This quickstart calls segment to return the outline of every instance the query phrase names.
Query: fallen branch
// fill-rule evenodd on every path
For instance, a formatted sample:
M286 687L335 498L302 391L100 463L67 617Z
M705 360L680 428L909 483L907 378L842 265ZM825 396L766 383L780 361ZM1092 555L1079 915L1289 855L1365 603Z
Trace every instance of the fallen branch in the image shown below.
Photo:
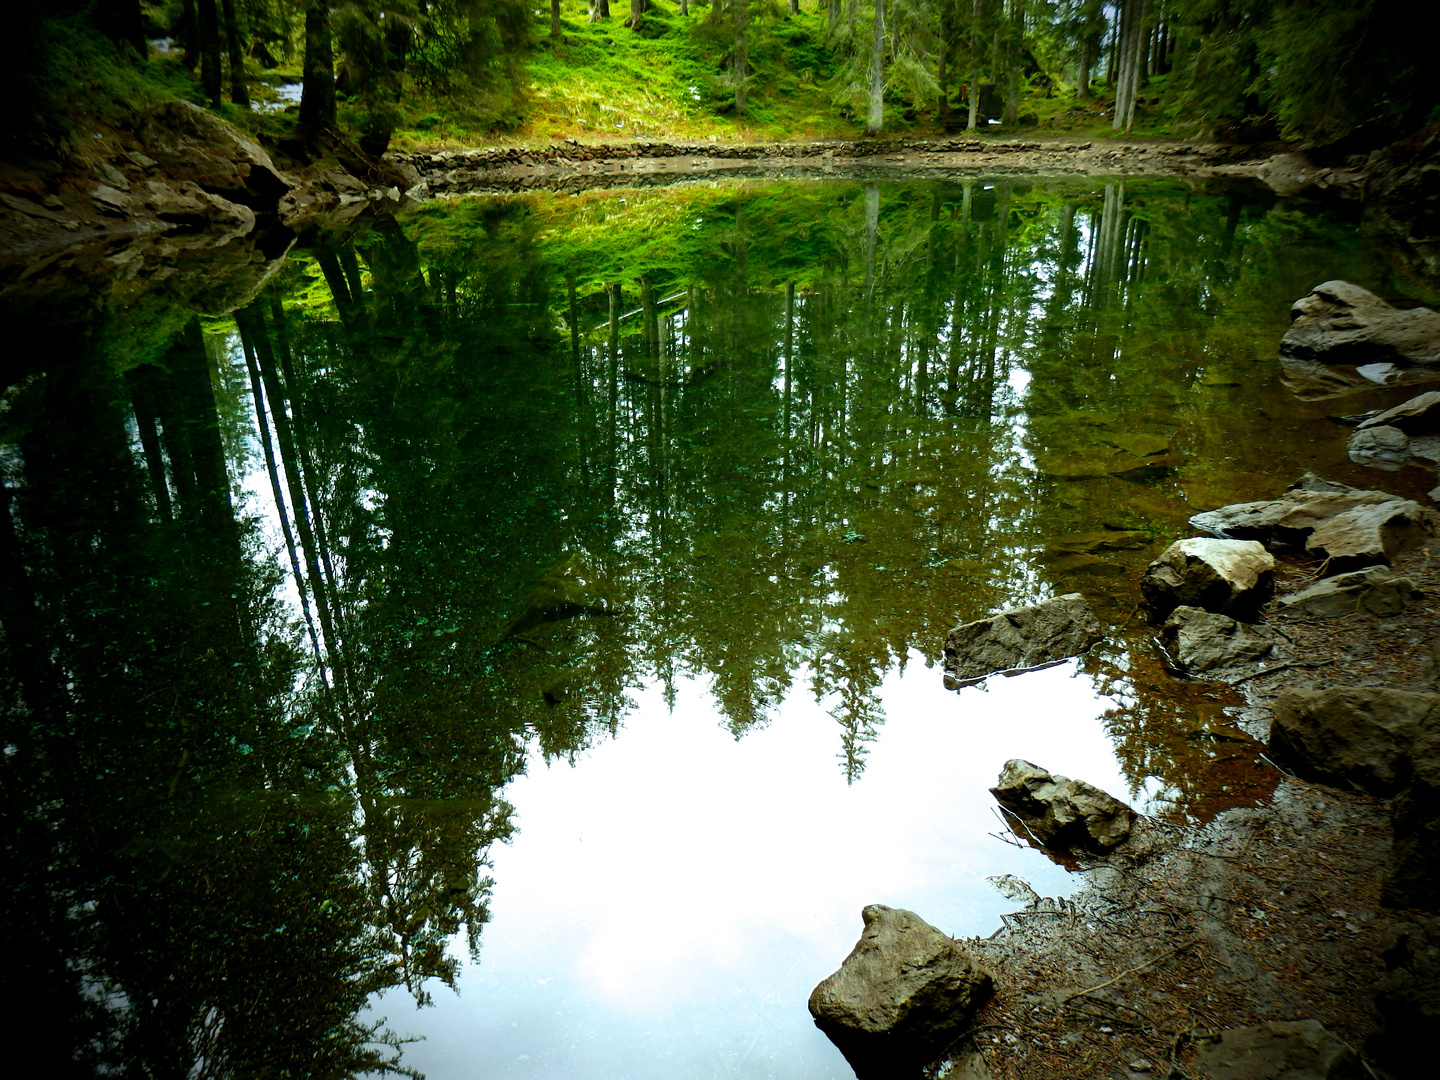
M1333 658L1328 660L1309 662L1286 662L1270 666L1244 676L1229 681L1228 685L1236 686L1255 678L1289 669L1306 668L1316 668L1330 665L1334 662Z
M1091 987L1070 994L1062 999L1062 1005L1066 1004L1075 999L1105 988L1117 982L1127 976L1136 973L1199 943L1200 938L1194 938L1172 949L1141 964L1121 972L1110 979Z

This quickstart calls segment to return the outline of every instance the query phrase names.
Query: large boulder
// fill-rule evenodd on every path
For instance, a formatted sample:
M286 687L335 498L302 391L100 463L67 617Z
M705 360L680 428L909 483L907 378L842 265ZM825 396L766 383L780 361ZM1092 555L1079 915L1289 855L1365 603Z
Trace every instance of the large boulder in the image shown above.
M1366 1073L1353 1050L1315 1019L1296 1021L1272 1021L1257 1026L1224 1030L1217 1041L1200 1043L1198 1056L1199 1063L1211 1080L1362 1080Z
M1195 607L1183 606L1175 609L1163 625L1162 637L1176 662L1187 672L1200 673L1242 662L1255 661L1269 655L1279 641L1275 632L1268 627L1248 625L1225 615L1209 612Z
M1383 1067L1397 1077L1420 1077L1433 1068L1440 1051L1440 917L1422 916L1413 921L1397 925L1392 931L1384 956L1386 971L1376 983L1376 1006L1382 1020L1382 1028L1370 1041L1369 1048Z
M1359 431L1377 427L1392 427L1410 436L1440 434L1440 391L1430 391L1418 395L1397 406L1377 413L1363 420L1358 426Z
M1392 847L1390 861L1381 896L1382 902L1393 907L1440 910L1440 726L1432 722L1416 739L1411 749L1409 779L1392 804Z
M1410 449L1410 437L1397 427L1383 425L1363 427L1354 432L1349 440L1348 453L1351 460L1357 464L1390 470L1397 469L1406 464L1415 456Z
M1030 835L1044 847L1058 850L1079 849L1101 853L1111 850L1127 839L1137 816L1129 806L1090 784L1049 773L1030 762L1014 758L1003 766L997 786L990 790L1002 807L1016 818Z
M1407 783L1413 771L1412 757L1417 740L1429 732L1440 731L1440 695L1378 687L1340 687L1324 690L1286 689L1275 700L1268 743L1271 754L1304 777L1337 786L1353 787L1381 797L1395 794Z
M1410 603L1417 601L1422 595L1411 579L1397 576L1384 566L1377 565L1323 579L1302 590L1279 597L1276 602L1282 609L1310 614L1338 617L1357 614L1376 616L1392 616L1401 612Z
M1367 385L1393 385L1440 378L1440 314L1423 307L1399 310L1363 288L1345 281L1327 281L1292 306L1292 325L1281 340L1280 357L1284 380L1300 397L1317 398L1342 394Z
M1397 554L1421 546L1429 530L1423 507L1410 500L1393 499L1379 504L1359 506L1337 515L1317 526L1306 541L1306 552L1325 560L1324 573L1333 574L1379 564L1389 564Z
M912 1076L942 1052L949 1042L964 1032L994 986L992 976L956 942L912 912L876 904L863 909L864 928L861 937L839 969L816 986L807 1003L816 1024L842 1052L860 1080Z
M259 211L273 210L293 184L279 172L260 145L209 111L179 99L165 102L148 114L140 136L147 152L171 179L192 181L208 192Z
M1208 611L1252 617L1270 594L1275 561L1262 544L1253 541L1196 537L1176 541L1149 566L1141 580L1141 590L1156 616L1163 616L1178 606L1198 607Z
M1082 654L1104 637L1100 625L1080 593L1070 593L1033 605L1005 610L989 618L961 625L951 630L944 646L945 685L952 689L978 682L993 673L1014 674Z

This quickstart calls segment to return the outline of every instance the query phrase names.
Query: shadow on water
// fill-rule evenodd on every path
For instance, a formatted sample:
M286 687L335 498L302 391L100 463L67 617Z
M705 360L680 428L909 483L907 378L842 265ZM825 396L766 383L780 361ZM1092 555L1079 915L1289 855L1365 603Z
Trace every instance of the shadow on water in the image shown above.
M842 770L855 780L885 722L876 688L913 651L936 658L950 626L1013 604L1078 589L1115 633L1083 668L1113 705L1106 719L1124 772L1155 808L1201 818L1266 796L1274 781L1232 719L1237 697L1167 676L1151 646L1132 582L1196 509L1269 494L1307 468L1353 479L1337 440L1313 437L1322 412L1280 394L1272 360L1290 301L1327 277L1380 278L1347 223L1172 182L1076 186L938 182L758 184L456 202L381 221L349 243L303 238L248 305L221 317L96 293L6 300L13 334L47 344L8 377L0 423L4 838L12 974L49 1030L55 1070L164 1076L343 1075L402 1069L399 1038L357 1018L374 991L454 981L457 939L478 950L490 892L486 853L514 829L503 791L533 748L562 761L615 734L639 683L702 675L735 737L769 722L789 695L808 693L830 704Z

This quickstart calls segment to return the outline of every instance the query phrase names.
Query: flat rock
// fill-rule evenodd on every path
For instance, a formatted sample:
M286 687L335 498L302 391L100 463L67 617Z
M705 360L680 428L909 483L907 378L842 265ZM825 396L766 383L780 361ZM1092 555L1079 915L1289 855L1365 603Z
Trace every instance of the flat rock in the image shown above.
M1255 1026L1221 1031L1219 1041L1200 1043L1198 1061L1213 1080L1362 1080L1365 1074L1357 1056L1351 1048L1316 1020L1274 1021Z
M1280 343L1280 359L1284 381L1299 395L1311 399L1345 393L1368 383L1395 384L1435 377L1440 361L1440 314L1423 307L1405 310L1395 308L1360 286L1337 280L1322 283L1292 306L1292 324Z
M1141 590L1153 613L1161 617L1178 606L1189 606L1227 614L1253 615L1270 593L1275 559L1256 541L1196 537L1176 541L1148 567L1141 581Z
M1247 625L1228 616L1189 606L1180 606L1172 612L1162 628L1162 636L1176 661L1188 672L1199 673L1243 662L1258 660L1270 654L1278 642L1278 635L1268 627Z
M1333 574L1381 563L1388 564L1397 554L1421 546L1429 530L1423 507L1410 500L1393 499L1382 503L1358 506L1336 515L1314 528L1306 542L1306 551L1325 560L1324 573Z
M1333 617L1340 617L1357 613L1383 617L1398 614L1423 595L1409 578L1395 576L1387 567L1377 565L1323 579L1303 590L1277 598L1277 605L1289 610Z
M1268 743L1271 754L1305 778L1343 787L1353 787L1378 796L1392 796L1406 784L1412 771L1412 751L1418 739L1427 732L1440 730L1440 695L1378 687L1337 687L1324 690L1286 689L1275 699Z
M975 683L992 674L1015 674L1084 653L1104 636L1100 626L1080 593L1068 593L1037 604L1005 610L989 618L961 625L951 630L944 646L945 685L952 689Z
M898 1077L917 1072L969 1027L972 1017L993 989L993 977L959 944L912 912L876 904L863 909L864 930L857 944L838 970L816 986L807 1003L816 1024L843 1053L860 1079Z
M1384 956L1386 971L1376 983L1375 1003L1384 1027L1370 1042L1368 1047L1386 1070L1398 1077L1415 1077L1427 1075L1426 1064L1433 1070L1436 1051L1436 1033L1440 1028L1440 916L1419 916L1414 921L1397 925L1392 932Z
M1393 408L1379 412L1361 421L1358 428L1363 429L1372 427L1387 426L1396 428L1408 435L1425 435L1440 434L1440 392L1431 391L1420 394Z
M183 100L170 100L148 113L143 126L140 140L166 174L176 180L190 180L211 193L255 209L272 209L294 184L279 172L259 144L206 110Z
M1029 833L1043 846L1059 850L1077 849L1107 852L1127 839L1137 815L1128 805L1088 783L1052 774L1025 760L1013 759L1003 766L998 785L990 790L1001 806L1021 822Z

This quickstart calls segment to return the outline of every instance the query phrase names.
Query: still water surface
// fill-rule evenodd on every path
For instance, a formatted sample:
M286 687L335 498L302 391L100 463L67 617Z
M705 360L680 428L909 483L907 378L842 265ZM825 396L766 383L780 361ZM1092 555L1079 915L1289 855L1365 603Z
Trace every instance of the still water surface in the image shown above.
M990 934L1010 907L985 879L1010 872L1057 896L1077 883L1038 853L1004 842L986 787L1015 755L1096 783L1157 813L1201 817L1265 797L1275 781L1232 720L1237 699L1167 677L1136 609L1138 573L1200 508L1273 494L1307 469L1360 483L1321 404L1296 403L1279 385L1273 355L1292 300L1332 276L1397 291L1346 219L1237 190L1168 183L829 183L723 185L440 203L340 238L302 238L241 309L180 299L173 278L38 298L9 289L5 324L53 346L8 377L2 416L6 905L38 1007L81 1061L135 1074L340 1076L389 1067L446 1077L848 1077L848 1067L808 1020L805 996L849 951L867 902L908 906L953 935ZM1051 670L948 693L936 665L947 628L1000 608L1078 589L1114 632L1091 656Z

